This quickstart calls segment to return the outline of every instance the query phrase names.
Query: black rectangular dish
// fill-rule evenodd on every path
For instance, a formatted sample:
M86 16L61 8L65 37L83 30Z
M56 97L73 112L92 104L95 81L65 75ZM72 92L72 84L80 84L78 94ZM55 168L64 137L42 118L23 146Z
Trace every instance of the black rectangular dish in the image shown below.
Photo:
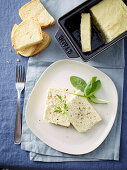
M92 21L91 24L91 29L92 33L91 40L91 48L92 48L91 52L89 52L83 53L81 47L80 31L81 13L85 12L87 13L91 7L103 0L89 0L85 2L73 9L69 12L63 16L58 19L58 24L60 28L56 34L56 38L68 56L68 57L72 58L81 57L84 62L85 60L85 62L90 60L97 55L113 45L114 44L126 37L127 37L127 31L122 34L107 44L105 44L102 37L100 33L93 23ZM127 0L124 0L125 4L127 4Z

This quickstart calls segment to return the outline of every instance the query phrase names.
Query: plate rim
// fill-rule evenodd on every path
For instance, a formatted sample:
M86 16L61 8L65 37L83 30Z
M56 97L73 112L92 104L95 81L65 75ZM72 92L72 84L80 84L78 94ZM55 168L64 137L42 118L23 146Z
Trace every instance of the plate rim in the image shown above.
M27 124L27 125L34 135L37 137L44 143L50 147L60 152L73 155L80 155L89 153L93 151L99 147L104 141L107 137L111 130L114 124L116 118L118 107L118 93L115 85L111 78L105 73L101 71L93 66L87 64L79 61L68 59L62 59L64 60L60 60L56 61L46 68L46 69L41 75L35 84L31 92L27 101L26 107L25 110L25 120ZM67 151L63 151L63 149L58 148L57 145L51 145L46 141L48 140L42 139L44 140L40 139L40 138L38 134L34 131L29 123L29 121L27 117L28 113L28 108L30 101L31 97L33 93L36 88L37 85L43 76L43 75L47 73L49 69L57 64L61 63L64 62L72 62L84 65L89 68L91 68L97 70L99 72L104 74L111 82L114 88L116 96L116 106L112 123L106 132L105 135L99 144L95 145L97 146L95 147L89 151L86 151L88 152L82 150L82 153L81 151L79 152L75 151L71 152L71 153Z

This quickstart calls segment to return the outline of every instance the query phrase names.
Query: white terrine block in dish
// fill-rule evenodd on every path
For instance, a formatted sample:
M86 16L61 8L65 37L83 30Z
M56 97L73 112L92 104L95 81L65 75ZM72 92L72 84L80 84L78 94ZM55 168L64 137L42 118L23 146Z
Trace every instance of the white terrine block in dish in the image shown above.
M127 31L127 7L123 1L121 0L102 0L101 2L94 6L90 9L93 19L94 22L97 27L100 31L105 41L105 43L108 43L126 31Z
M85 132L90 129L95 125L102 120L98 113L96 111L93 107L88 101L86 98L74 95L72 99L67 103L68 109L67 114L71 123L77 131L81 133L81 132ZM75 92L78 94L83 94L79 91Z
M90 14L88 13L82 13L81 16L81 21L80 28L81 34L81 38L82 52L87 52L91 51L91 21Z

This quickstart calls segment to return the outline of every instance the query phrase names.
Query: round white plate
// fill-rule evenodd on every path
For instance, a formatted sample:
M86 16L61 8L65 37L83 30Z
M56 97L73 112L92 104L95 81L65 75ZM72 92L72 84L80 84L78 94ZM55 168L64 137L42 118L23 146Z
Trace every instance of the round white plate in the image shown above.
M84 154L92 151L98 147L105 139L110 131L113 125L116 115L117 110L118 98L117 91L115 86L111 79L105 74L97 69L86 64L82 63L72 60L62 60L56 62L46 69L46 71L42 74L40 78L36 84L30 96L26 109L26 121L28 126L31 130L38 138L51 147L59 151L70 154ZM109 101L109 104L101 105L102 104L97 105L93 104L93 105L96 110L100 115L102 117L102 121L96 125L90 130L85 133L80 133L75 130L72 126L68 128L54 125L43 121L43 116L44 112L47 93L48 88L52 87L57 88L73 88L70 82L70 76L78 76L82 78L87 82L94 76L98 76L96 77L102 81L102 87L96 95L96 96Z

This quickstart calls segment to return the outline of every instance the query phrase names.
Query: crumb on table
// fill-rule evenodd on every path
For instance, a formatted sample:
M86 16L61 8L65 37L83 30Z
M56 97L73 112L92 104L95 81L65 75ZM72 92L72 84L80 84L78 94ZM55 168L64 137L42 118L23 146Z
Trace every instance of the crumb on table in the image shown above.
M17 62L20 62L20 59L17 59Z
M10 52L13 52L11 51L13 50L9 49Z

